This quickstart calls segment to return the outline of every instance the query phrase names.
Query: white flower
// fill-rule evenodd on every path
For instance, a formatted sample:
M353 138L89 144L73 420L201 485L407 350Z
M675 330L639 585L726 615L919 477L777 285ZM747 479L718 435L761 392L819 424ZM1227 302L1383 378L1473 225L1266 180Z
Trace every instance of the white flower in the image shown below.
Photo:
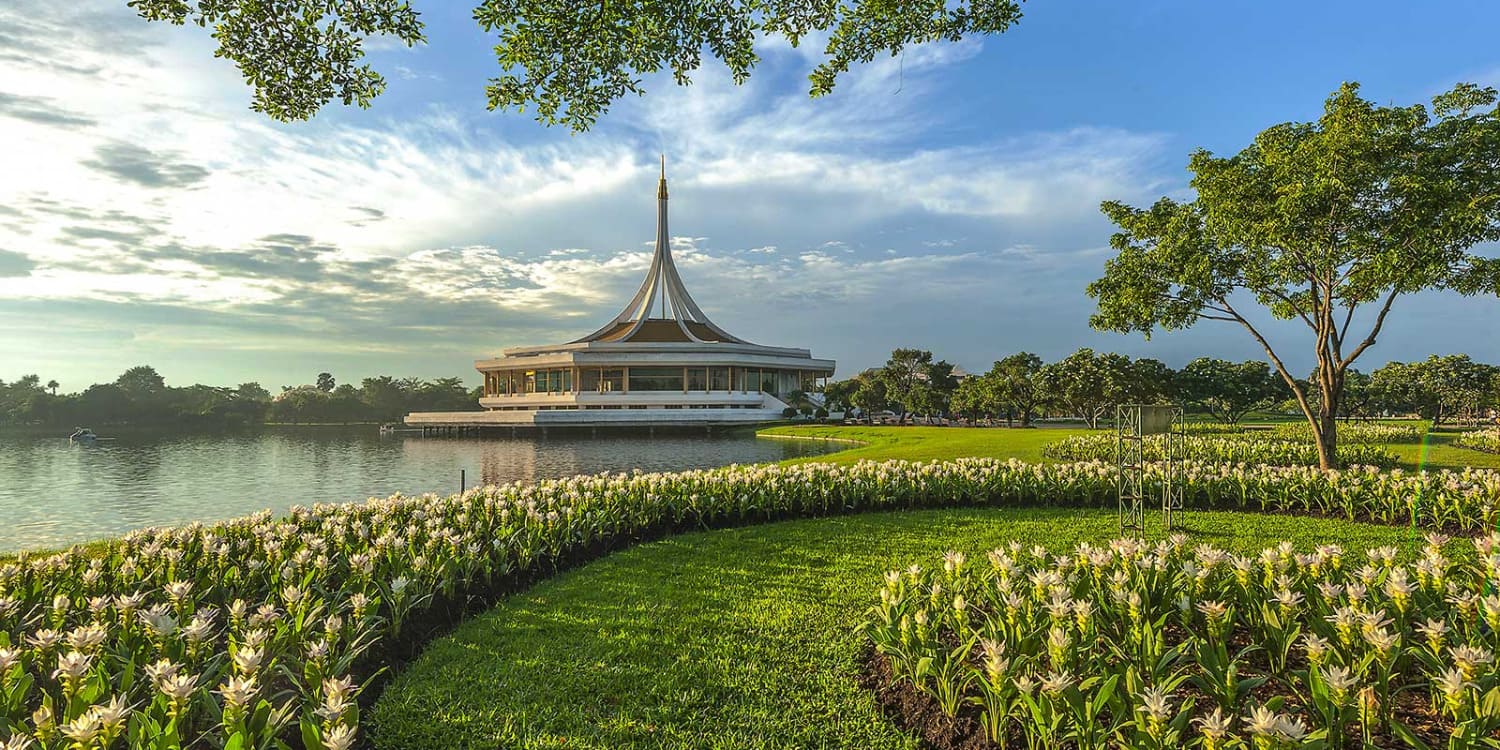
M331 729L322 739L323 744L326 750L349 750L353 745L355 738L356 728L341 724Z
M223 696L226 706L237 707L246 707L253 698L258 688L254 677L231 677L218 688L218 692Z

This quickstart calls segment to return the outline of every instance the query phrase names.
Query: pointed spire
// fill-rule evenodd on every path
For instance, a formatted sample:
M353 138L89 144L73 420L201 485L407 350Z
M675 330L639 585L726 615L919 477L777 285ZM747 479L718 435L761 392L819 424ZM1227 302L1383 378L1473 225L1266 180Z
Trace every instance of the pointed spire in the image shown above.
M645 279L636 294L621 312L606 326L573 343L593 341L616 342L630 341L650 323L654 326L647 335L657 342L675 341L700 343L719 342L743 344L747 342L729 334L709 320L688 293L676 268L671 251L671 237L668 227L667 188L665 174L665 158L663 154L658 193L657 234L654 253ZM664 333L656 323L664 323L676 333ZM655 307L661 317L651 318Z

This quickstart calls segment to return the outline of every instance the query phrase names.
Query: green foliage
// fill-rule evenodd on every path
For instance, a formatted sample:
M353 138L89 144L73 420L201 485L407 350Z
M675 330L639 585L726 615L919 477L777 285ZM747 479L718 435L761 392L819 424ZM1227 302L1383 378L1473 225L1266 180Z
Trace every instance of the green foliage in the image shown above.
M182 25L189 22L211 31L218 45L214 55L232 60L253 90L252 109L282 121L307 120L334 97L346 105L369 106L374 97L385 91L385 80L368 65L362 65L364 40L372 36L391 37L409 46L424 42L423 25L407 0L185 0L130 0L128 4L144 19Z
M1212 358L1202 357L1189 362L1177 375L1177 382L1181 396L1187 402L1203 409L1216 419L1229 424L1236 424L1249 412L1266 406L1287 392L1284 383L1272 373L1268 364L1260 361L1231 362Z
M439 747L496 747L530 750L559 746L616 750L671 747L722 750L753 747L864 750L913 750L918 741L894 725L856 680L868 643L856 630L880 581L879 571L931 563L947 549L990 550L1013 539L1060 548L1083 541L1101 545L1117 533L1113 511L986 508L845 516L690 534L629 549L548 580L509 598L431 644L391 682L371 713L370 738L383 750L414 750ZM1338 537L1352 553L1404 540L1405 530L1315 519L1208 512L1186 515L1187 528L1244 555L1287 538L1308 547ZM1008 676L999 687L1003 701L1015 694ZM924 428L890 428L905 435ZM977 646L970 658L985 658Z
M811 96L825 95L852 65L902 53L909 46L1005 32L1022 17L1016 0L873 2L866 0L728 0L713 3L673 0L579 3L568 0L482 0L472 15L481 29L499 38L494 50L502 72L485 88L490 109L533 110L541 123L567 126L576 132L588 130L621 96L644 93L643 78L667 69L679 85L687 85L707 54L723 63L736 83L744 83L759 60L757 46L776 36L798 47L809 34L827 32L823 61L809 74ZM422 22L407 0L130 0L130 4L144 19L211 28L219 45L215 54L233 61L254 91L253 108L281 121L308 119L333 98L364 107L385 89L385 80L368 65L361 65L366 37L392 37L409 46L424 42Z
M1476 414L1480 411L1500 404L1500 367L1475 362L1466 354L1444 356L1432 355L1427 360L1411 363L1391 362L1373 372L1370 388L1376 392L1381 403L1394 410L1417 413L1437 426L1462 414Z
M1083 348L1061 361L1043 366L1036 374L1037 383L1047 400L1086 422L1090 429L1097 429L1100 421L1118 404L1133 403L1150 403L1168 399L1172 392L1171 373L1162 363L1153 359L1132 360L1127 356L1114 353L1095 354L1092 349Z
M996 400L1003 405L1008 415L1013 414L1019 419L1022 427L1028 427L1035 412L1047 404L1047 398L1040 379L1043 363L1039 356L1023 351L1008 356L995 362L986 376L991 382Z
M1489 429L1461 433L1455 440L1456 445L1466 448L1491 453L1500 454L1500 429Z
M1353 746L1346 735L1357 721L1370 748L1370 736L1416 736L1401 720L1415 720L1448 736L1450 747L1475 747L1471 738L1490 736L1500 724L1500 673L1491 668L1499 643L1500 603L1492 592L1500 533L1456 543L1430 532L1416 565L1399 564L1396 545L1367 551L1363 562L1335 543L1300 552L1287 541L1253 555L1239 555L1175 534L1161 542L1119 538L1102 547L1084 542L1069 550L1014 539L971 563L963 552L947 552L940 565L890 570L862 630L889 661L894 679L936 696L944 707L967 699L991 714L980 718L992 741L1022 736L1030 747L1109 747L1158 748L1181 746L1190 722L1199 725L1201 747L1336 748ZM984 688L1008 678L1017 689L999 701ZM1174 694L1188 681L1201 697L1182 701ZM974 644L982 644L983 660L967 657ZM1126 704L1112 702L1117 687L1124 685ZM1403 700L1399 716L1395 697L1410 693L1419 704ZM1444 716L1445 725L1431 727L1429 716Z
M1495 90L1464 83L1433 100L1433 107L1381 107L1359 97L1357 84L1346 84L1330 97L1318 122L1278 124L1261 132L1247 148L1229 158L1198 150L1190 161L1196 199L1186 203L1164 198L1145 210L1107 201L1101 209L1121 229L1110 241L1117 254L1087 291L1099 302L1092 326L1121 332L1181 329L1203 320L1228 321L1244 327L1263 348L1317 432L1324 467L1337 465L1335 426L1348 369L1375 342L1396 299L1427 289L1446 289L1469 295L1500 291L1500 261L1466 252L1476 244L1500 239L1500 174L1492 166L1500 156L1500 129ZM1311 388L1319 393L1316 406L1243 307L1249 298L1282 320L1296 320L1307 326L1318 365ZM1374 319L1363 333L1354 330L1355 320Z
M1188 435L1182 439L1181 457L1199 462L1283 466L1318 466L1319 458L1315 443L1303 440L1273 439L1254 433L1211 435ZM1113 434L1094 434L1069 437L1050 444L1042 451L1045 457L1060 461L1116 461L1118 438ZM1343 454L1348 465L1392 468L1398 463L1396 456L1374 445L1353 444L1345 447ZM1148 436L1143 442L1143 454L1146 460L1159 461L1166 459L1166 442L1163 436Z
M198 384L186 387L169 387L154 367L138 366L125 371L114 383L96 384L77 394L55 394L55 381L43 388L37 375L27 375L8 385L0 380L0 425L76 426L131 425L197 425L207 427L258 424L267 421L314 422L395 421L411 411L476 409L477 399L459 378L441 378L431 381L414 378L397 379L387 376L365 379L359 389L348 384L336 385L331 373L319 373L317 385L286 387L274 398L261 384L252 382L229 388Z

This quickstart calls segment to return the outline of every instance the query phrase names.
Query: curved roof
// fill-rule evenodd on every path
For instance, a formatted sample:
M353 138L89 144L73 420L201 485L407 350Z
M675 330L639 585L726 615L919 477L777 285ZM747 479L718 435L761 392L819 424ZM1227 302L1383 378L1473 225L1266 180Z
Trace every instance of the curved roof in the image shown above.
M708 319L686 289L673 261L668 230L668 194L663 156L663 166L658 188L657 237L651 263L642 285L627 306L605 326L588 335L569 343L605 342L612 343L633 342L676 343L750 343L728 333Z

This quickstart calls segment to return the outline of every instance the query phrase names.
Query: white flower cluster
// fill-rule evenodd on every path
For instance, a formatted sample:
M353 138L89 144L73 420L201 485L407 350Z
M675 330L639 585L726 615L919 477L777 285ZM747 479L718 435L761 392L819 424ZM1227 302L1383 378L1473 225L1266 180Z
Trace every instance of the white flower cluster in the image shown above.
M604 475L476 489L459 496L379 499L360 504L301 507L278 519L266 513L223 523L139 531L103 545L0 563L0 742L45 750L124 747L266 747L307 745L342 750L356 741L358 693L413 617L427 616L435 604L517 576L544 573L558 562L664 532L723 524L874 510L965 505L1104 506L1115 502L1115 468L1105 463L1042 465L986 458L937 463L865 462L853 465L740 466L671 474ZM1468 529L1495 524L1500 474L1490 472L1404 474L1187 465L1187 490L1193 506L1313 511Z
M1430 532L1418 560L1405 566L1391 547L1351 555L1336 544L1301 553L1288 543L1243 557L1207 545L1189 546L1184 535L1153 544L1130 539L1058 552L1013 543L971 563L962 553L950 553L932 571L916 567L888 573L864 631L890 663L893 677L929 694L950 717L972 705L991 741L1003 744L1019 735L1035 746L1166 748L1195 744L1205 748L1315 748L1352 746L1348 738L1363 735L1364 747L1382 746L1410 732L1407 721L1440 726L1449 736L1448 747L1482 747L1500 732L1500 591L1500 533L1458 542ZM1421 696L1418 706L1397 697Z

